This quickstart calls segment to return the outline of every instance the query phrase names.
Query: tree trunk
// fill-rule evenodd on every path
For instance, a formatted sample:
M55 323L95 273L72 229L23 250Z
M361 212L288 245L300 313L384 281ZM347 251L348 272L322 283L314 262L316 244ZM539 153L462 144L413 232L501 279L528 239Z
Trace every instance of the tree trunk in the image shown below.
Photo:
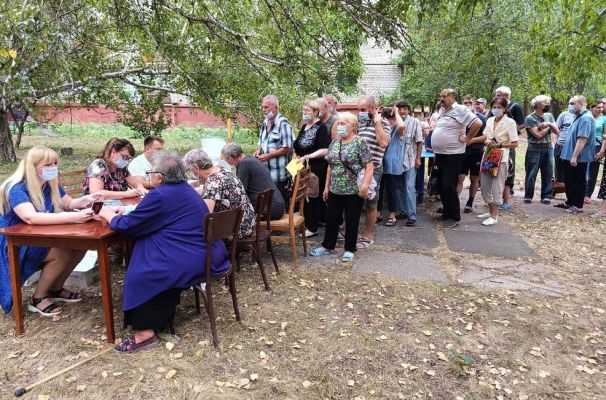
M23 119L15 120L15 123L17 127L17 135L16 139L15 144L16 149L19 149L22 138L24 132L24 128L26 120L30 112L26 111Z
M0 162L4 163L15 162L17 161L14 147L9 125L9 115L6 109L0 109Z

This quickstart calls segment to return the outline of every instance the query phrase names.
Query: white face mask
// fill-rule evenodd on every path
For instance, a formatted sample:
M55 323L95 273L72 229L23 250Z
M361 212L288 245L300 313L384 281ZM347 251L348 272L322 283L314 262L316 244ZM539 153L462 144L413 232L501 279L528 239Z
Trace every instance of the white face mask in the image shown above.
M303 117L303 121L307 123L308 123L312 121L312 116L308 114L304 114Z
M58 167L56 166L44 166L46 167L42 167L42 173L41 178L46 182L54 179L57 178L58 174Z
M336 129L337 134L341 137L346 137L348 133L347 131L347 127L344 125L338 125Z
M499 117L503 115L503 110L498 108L492 108L491 111L494 116L498 118Z
M272 119L274 116L273 112L271 111L265 115L265 119L266 121Z

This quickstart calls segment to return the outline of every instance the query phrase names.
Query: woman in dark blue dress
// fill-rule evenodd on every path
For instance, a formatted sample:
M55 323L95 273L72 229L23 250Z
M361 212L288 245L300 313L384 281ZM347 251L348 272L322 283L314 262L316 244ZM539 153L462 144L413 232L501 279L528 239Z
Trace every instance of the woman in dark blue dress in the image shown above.
M33 146L19 164L15 173L0 185L0 227L3 228L22 223L34 225L45 225L75 223L81 223L91 220L92 214L91 208L71 213L70 210L85 209L101 195L88 195L73 200L58 183L58 154L52 150L41 146ZM54 248L45 248L29 246L19 246L19 262L22 284L35 272L42 269L38 283L28 310L48 317L62 312L55 302L77 302L82 300L82 294L71 292L63 288L63 285L86 251ZM12 295L8 255L7 240L4 235L0 235L0 304L6 313L10 312L12 305Z
M181 291L199 282L204 272L204 262L206 255L206 247L203 237L203 220L209 210L194 189L187 183L184 166L179 156L173 152L160 152L153 157L151 170L147 174L150 184L156 189L150 191L133 211L126 215L117 214L112 208L104 207L99 215L108 222L113 230L124 233L136 239L134 250L125 278L123 307L125 327L129 325L133 328L133 335L114 347L118 352L129 353L157 345L159 341L156 332L166 327L174 319L175 309L179 301ZM213 274L223 273L229 266L228 254L224 243L219 241L213 244L212 255Z

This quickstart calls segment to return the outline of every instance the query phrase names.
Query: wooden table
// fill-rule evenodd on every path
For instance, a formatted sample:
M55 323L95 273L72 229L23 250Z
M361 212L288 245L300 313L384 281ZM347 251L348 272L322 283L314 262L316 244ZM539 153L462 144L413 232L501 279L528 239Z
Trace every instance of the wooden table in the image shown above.
M98 257L100 284L107 339L109 343L114 343L115 336L113 315L112 288L108 250L110 244L119 241L127 243L127 251L125 257L127 266L132 249L132 240L110 229L109 225L101 221L93 220L83 224L35 225L19 224L0 229L0 234L4 234L7 239L13 302L13 312L15 320L15 327L17 335L22 335L24 331L23 312L19 258L19 246L24 245L44 247L89 250L97 250ZM141 198L122 199L122 204L137 204Z

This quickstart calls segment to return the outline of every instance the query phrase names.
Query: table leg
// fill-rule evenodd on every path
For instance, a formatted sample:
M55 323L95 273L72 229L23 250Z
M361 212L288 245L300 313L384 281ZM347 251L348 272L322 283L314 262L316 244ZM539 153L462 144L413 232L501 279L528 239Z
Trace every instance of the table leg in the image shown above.
M102 240L97 250L98 254L100 284L102 296L103 309L106 328L106 333L108 342L113 344L115 340L113 312L112 292L111 275L108 253L109 242L106 240Z
M24 331L22 300L20 269L18 256L19 254L19 246L14 245L12 237L8 236L7 238L9 263L10 267L11 284L13 303L12 309L15 321L15 329L17 335L22 335Z

